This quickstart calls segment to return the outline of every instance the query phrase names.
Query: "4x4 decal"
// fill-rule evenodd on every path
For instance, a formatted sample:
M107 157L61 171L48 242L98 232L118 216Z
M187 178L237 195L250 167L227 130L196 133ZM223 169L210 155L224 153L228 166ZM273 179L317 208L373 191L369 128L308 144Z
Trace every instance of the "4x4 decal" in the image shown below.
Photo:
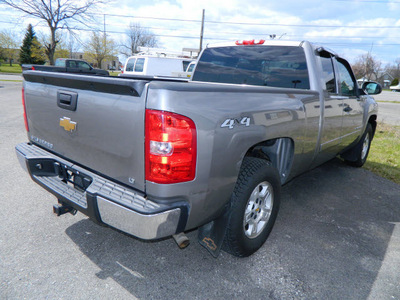
M250 126L251 118L249 117L243 117L239 119L226 119L221 126L221 128L227 128L232 129L236 126L238 125L241 126L246 126L246 127Z

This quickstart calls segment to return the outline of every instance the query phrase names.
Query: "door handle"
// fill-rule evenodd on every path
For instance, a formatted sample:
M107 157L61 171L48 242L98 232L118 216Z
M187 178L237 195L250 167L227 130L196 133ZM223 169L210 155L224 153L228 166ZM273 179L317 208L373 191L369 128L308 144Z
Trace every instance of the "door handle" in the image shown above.
M74 92L67 91L63 91L59 90L58 92L57 90L57 104L60 108L69 110L74 111L76 110L77 106L78 94Z

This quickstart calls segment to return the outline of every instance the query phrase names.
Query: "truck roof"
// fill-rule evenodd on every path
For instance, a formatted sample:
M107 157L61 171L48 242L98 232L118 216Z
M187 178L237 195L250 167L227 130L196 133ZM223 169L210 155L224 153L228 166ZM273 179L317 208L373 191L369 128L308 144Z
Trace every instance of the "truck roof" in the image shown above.
M324 51L330 53L334 56L339 57L337 53L319 44L312 43L307 41L302 41L278 40L274 39L266 40L260 39L262 40L258 40L241 40L226 42L208 44L205 48L227 47L245 45L249 45L272 46L290 46L299 47L304 44L308 44L314 49L320 52Z

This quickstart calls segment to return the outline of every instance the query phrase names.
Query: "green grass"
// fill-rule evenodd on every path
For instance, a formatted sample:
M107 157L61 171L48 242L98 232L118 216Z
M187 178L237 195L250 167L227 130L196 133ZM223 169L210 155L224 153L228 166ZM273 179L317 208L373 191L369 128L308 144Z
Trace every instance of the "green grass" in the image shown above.
M382 124L378 124L374 139L372 143L367 162L365 163L364 168L371 171L380 176L388 179L400 185L400 126L393 126Z
M14 64L11 66L10 67L9 63L1 63L0 70L0 74L1 72L6 73L22 73L22 70L20 65L18 64Z
M21 82L24 80L20 79L22 80L14 80L0 79L0 81L11 82Z
M109 71L110 76L118 76L121 72L120 71L116 72L118 71Z
M380 101L380 100L376 102L383 103L391 103L400 104L400 101L382 101L384 100Z

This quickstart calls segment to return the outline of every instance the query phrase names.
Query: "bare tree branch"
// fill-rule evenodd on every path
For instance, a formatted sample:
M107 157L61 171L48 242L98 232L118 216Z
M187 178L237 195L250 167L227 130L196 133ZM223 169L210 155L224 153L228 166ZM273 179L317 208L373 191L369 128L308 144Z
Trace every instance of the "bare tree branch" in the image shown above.
M54 65L54 54L58 42L56 36L58 29L65 28L70 28L69 23L71 21L75 21L84 24L87 19L90 18L90 13L98 4L105 3L105 0L87 0L83 3L78 0L47 0L49 1L41 0L0 0L0 4L4 4L23 13L27 17L31 17L39 19L47 24L50 31L50 43L46 45L46 53L50 61L50 64Z
M129 27L126 32L126 36L127 36L126 40L122 42L120 46L120 53L126 56L131 56L138 52L138 47L143 46L153 47L157 47L158 43L157 39L154 34L147 29L143 27L138 23L131 23Z

